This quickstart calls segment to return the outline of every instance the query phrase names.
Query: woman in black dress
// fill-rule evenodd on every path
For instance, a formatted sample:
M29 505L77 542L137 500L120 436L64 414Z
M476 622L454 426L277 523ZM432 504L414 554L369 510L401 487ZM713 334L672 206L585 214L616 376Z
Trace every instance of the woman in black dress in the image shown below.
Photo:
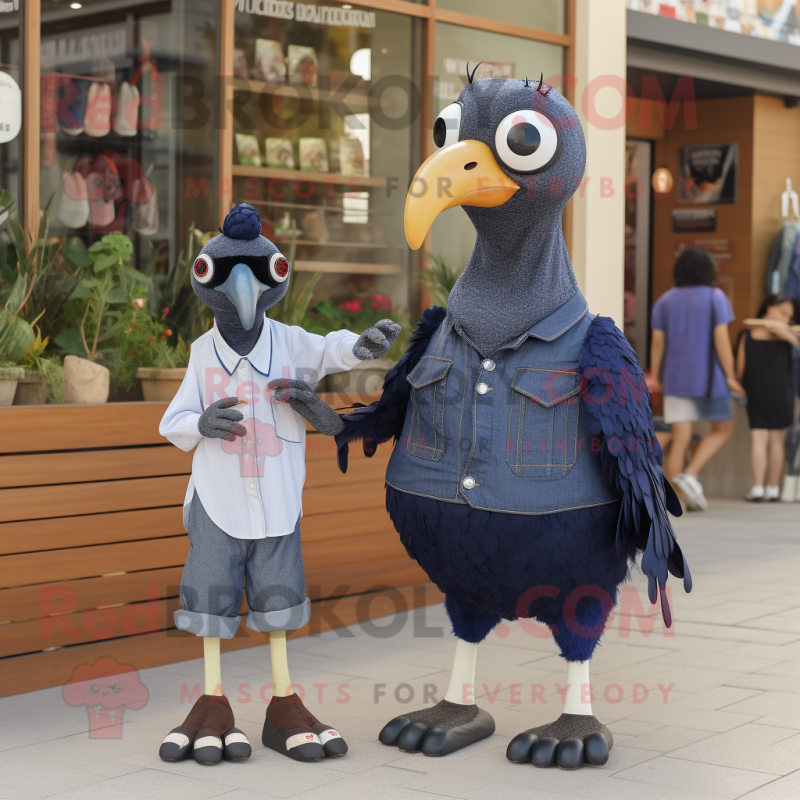
M757 317L765 321L765 325L742 331L737 348L737 371L746 392L748 417L751 430L751 454L754 485L745 498L750 501L778 500L780 492L779 484L785 456L785 440L787 429L792 425L794 416L794 392L792 378L793 349L800 348L800 340L788 329L794 314L794 303L787 295L770 295L761 306Z

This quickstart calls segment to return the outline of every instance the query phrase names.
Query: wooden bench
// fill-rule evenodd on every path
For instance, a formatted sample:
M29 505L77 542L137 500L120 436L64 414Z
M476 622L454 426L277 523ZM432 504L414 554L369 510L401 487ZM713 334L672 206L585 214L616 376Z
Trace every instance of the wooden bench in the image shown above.
M175 629L172 614L180 606L179 583L189 543L182 522L182 507L193 453L184 453L159 436L158 428L166 403L121 403L98 406L25 406L0 409L0 696L64 684L76 667L106 655L139 669L201 656L201 640ZM305 635L441 601L442 596L404 549L384 509L384 475L391 449L387 443L368 461L357 446L351 447L348 475L338 473L333 440L312 432L307 437L307 465L302 532L308 594L313 603L310 625L290 635ZM223 651L265 644L269 639L241 625L236 638L223 642Z

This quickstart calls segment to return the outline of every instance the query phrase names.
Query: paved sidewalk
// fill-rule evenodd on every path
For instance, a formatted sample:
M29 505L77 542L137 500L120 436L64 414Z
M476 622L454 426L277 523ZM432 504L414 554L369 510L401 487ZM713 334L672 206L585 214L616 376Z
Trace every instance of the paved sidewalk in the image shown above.
M615 744L606 767L567 772L507 763L504 748L515 733L558 716L566 670L551 640L514 623L493 633L479 651L476 697L495 717L498 732L488 740L441 759L405 754L377 743L376 736L383 724L402 710L421 706L426 688L440 698L446 689L454 644L441 606L378 621L392 635L382 637L376 623L289 642L292 677L305 691L307 705L319 718L343 732L351 748L347 757L314 764L297 763L261 747L260 731L270 690L268 647L245 650L223 656L223 678L239 724L253 742L254 754L247 763L202 767L191 761L168 765L156 757L162 737L185 718L189 704L180 692L202 682L202 661L191 661L142 671L139 676L149 693L149 702L139 710L125 709L119 738L91 738L87 707L66 705L60 688L0 700L0 797L5 798L212 798L243 800L271 797L323 800L462 798L466 800L587 798L693 800L746 797L752 800L795 800L800 790L800 506L713 501L710 513L684 516L677 526L695 578L695 591L686 597L672 580L674 635L667 635L646 600L645 581L637 574L591 665L596 715L614 732ZM644 604L648 616L635 613L638 601Z

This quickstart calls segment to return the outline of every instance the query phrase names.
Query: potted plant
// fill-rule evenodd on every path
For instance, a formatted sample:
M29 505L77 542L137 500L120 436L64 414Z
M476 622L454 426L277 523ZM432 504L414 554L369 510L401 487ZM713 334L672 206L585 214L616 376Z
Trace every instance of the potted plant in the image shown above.
M84 269L80 281L70 297L73 313L77 311L80 315L75 314L76 323L56 336L55 342L67 352L64 361L63 399L68 403L105 403L108 398L110 383L110 370L100 362L101 350L109 348L127 323L127 316L121 309L130 302L132 295L147 285L147 277L128 265L133 249L130 239L122 233L111 233L105 235L87 250L92 264Z
M137 379L141 381L145 401L170 401L175 395L186 372L191 350L179 334L173 344L173 333L165 321L170 310L167 306L161 312L161 320L154 317L150 312L145 298L135 298L131 303L127 324L116 337L117 354L112 371L114 382L123 389L132 389Z

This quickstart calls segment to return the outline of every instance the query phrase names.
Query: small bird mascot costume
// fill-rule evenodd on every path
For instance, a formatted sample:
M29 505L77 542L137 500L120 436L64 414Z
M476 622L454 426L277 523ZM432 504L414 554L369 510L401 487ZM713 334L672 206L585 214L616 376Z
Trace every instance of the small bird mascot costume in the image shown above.
M161 744L160 757L169 762L190 757L203 764L247 759L252 751L246 735L235 727L233 711L221 688L220 639L234 637L240 623L239 612L244 586L249 608L247 627L269 633L274 693L267 710L262 736L263 745L302 762L345 754L348 746L338 732L314 718L291 689L286 652L286 631L302 628L309 620L300 537L301 497L305 474L305 418L317 429L332 435L343 428L339 416L312 393L310 386L327 374L351 369L363 360L385 356L401 328L385 319L359 336L343 329L323 337L265 318L265 311L284 298L290 278L288 262L273 244L261 235L261 220L255 208L243 203L228 213L221 233L204 246L191 267L191 285L198 298L215 312L213 328L193 343L186 377L161 422L160 433L186 452L196 447L184 508L184 522L191 544L180 585L181 609L174 613L177 628L204 638L205 690L181 726L173 729Z
M533 618L548 626L568 667L564 713L552 723L520 733L508 745L508 760L569 769L606 763L614 740L594 714L584 686L589 684L589 663L630 566L641 552L651 603L660 596L665 624L672 624L664 590L669 571L690 591L691 578L667 514L681 514L680 504L664 477L643 372L630 345L611 320L591 314L576 282L560 227L563 208L583 177L586 154L582 124L566 99L542 81L487 79L471 82L434 122L434 140L439 149L420 167L405 204L405 230L410 247L418 248L438 213L461 204L478 232L472 256L449 296L448 307L427 309L404 356L386 376L381 399L344 417L345 428L338 436L340 468L347 470L348 441L361 440L369 457L383 441L396 440L386 475L388 512L406 548L442 591L458 645L447 695L436 706L400 715L383 727L379 739L404 751L442 756L493 734L496 725L487 711L477 707L463 689L474 686L477 646L502 619Z

